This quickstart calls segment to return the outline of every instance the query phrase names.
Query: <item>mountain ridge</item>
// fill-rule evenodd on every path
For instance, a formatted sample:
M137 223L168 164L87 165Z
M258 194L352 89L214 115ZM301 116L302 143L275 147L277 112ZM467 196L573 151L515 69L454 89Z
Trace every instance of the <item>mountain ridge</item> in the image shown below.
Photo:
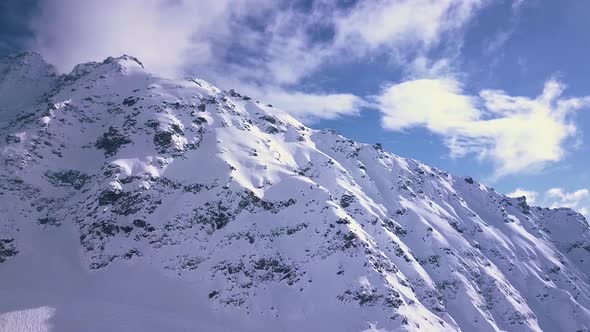
M18 330L19 309L50 303L30 318L48 330L101 330L100 319L93 314L94 298L105 298L119 309L110 314L111 329L124 323L117 315L127 314L145 319L144 312L162 313L162 327L190 331L200 326L212 330L385 330L490 331L507 330L588 331L590 327L589 234L587 220L571 210L529 207L525 198L509 198L467 177L456 177L415 160L402 158L383 150L382 146L357 143L331 131L310 129L280 109L260 103L233 90L223 91L200 79L171 80L149 73L137 58L125 56L77 65L69 74L59 75L37 55L29 54L17 59L23 75L0 75L0 88L36 82L26 103L0 96L3 112L0 128L1 171L0 276L6 277L0 293L9 299L35 283L48 297L15 306L14 301L0 304L0 321ZM142 298L141 292L153 292L154 299L167 297L157 286L172 283L187 284L186 289L172 291L186 302L186 308L167 300L174 312L139 301L124 300L106 281L125 280L126 274L135 276L123 284L134 290L133 297ZM47 265L47 280L72 279L72 284L99 284L83 302L71 285L16 277L28 274L31 264L50 260L64 269L60 272ZM143 270L158 283L144 285L134 270ZM88 310L88 323L75 320L75 310ZM127 330L158 328L137 322ZM71 308L70 302L80 299L82 308ZM61 255L46 256L42 250L55 253L57 246ZM182 319L169 318L181 311Z

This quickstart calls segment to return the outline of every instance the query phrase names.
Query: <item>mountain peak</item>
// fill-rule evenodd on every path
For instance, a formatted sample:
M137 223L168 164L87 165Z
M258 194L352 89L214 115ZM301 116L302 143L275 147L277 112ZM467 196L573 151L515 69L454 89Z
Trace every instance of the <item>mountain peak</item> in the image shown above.
M115 62L121 64L119 65L123 65L128 66L132 62L134 66L138 64L141 68L145 68L141 61L137 58L136 57L124 54L124 55L117 57L109 57L104 60L103 63L104 64Z
M69 74L65 75L65 79L70 81L78 79L89 74L94 73L94 76L106 76L126 74L130 72L143 71L145 66L135 57L127 55L123 55L118 57L109 57L101 62L97 62L93 61L80 64L75 66Z

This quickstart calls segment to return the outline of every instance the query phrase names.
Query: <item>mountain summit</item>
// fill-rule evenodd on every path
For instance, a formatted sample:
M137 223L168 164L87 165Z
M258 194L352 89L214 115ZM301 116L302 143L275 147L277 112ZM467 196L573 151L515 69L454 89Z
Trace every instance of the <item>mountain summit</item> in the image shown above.
M381 146L358 143L327 130L311 130L283 111L232 90L224 91L200 79L170 80L148 72L137 58L126 56L78 65L70 74L59 75L37 55L27 54L0 61L0 316L0 330L7 331L553 331L590 331L590 235L587 220L571 210L530 207L524 198L509 198L467 177L459 177L383 150Z

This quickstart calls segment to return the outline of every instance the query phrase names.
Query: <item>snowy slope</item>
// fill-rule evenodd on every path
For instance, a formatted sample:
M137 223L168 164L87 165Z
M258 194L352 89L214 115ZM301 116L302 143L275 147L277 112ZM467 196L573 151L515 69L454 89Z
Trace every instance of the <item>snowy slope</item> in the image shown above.
M5 59L0 65L0 164L0 331L301 331L501 331L590 331L590 236L587 220L569 209L545 209L528 206L525 199L509 198L467 177L459 177L383 150L380 146L357 143L335 133L309 129L284 112L231 90L227 92L198 79L168 80L148 72L138 59L128 56L79 65L69 74L60 76L35 53Z
M37 54L33 53L24 53L7 57L0 59L0 122L8 120L19 110L29 109L34 106L40 97L47 91L57 78L56 71Z

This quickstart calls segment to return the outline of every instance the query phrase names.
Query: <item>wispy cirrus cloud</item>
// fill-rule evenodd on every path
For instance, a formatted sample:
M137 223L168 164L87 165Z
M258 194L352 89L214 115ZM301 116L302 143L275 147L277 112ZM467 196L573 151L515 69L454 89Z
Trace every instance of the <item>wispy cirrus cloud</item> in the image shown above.
M512 2L510 20L507 26L503 27L489 40L485 46L484 50L484 54L490 56L495 55L504 48L505 44L511 39L513 34L515 33L519 23L522 12L526 4L527 0L516 0Z
M440 43L442 37L450 33L459 31L478 9L482 7L484 2L480 0L443 0L439 1L421 0L413 1L361 1L354 9L343 14L339 14L334 18L336 30L333 47L337 49L345 49L353 54L364 55L379 50L385 50L399 54L416 55L416 53L407 51L424 51Z

